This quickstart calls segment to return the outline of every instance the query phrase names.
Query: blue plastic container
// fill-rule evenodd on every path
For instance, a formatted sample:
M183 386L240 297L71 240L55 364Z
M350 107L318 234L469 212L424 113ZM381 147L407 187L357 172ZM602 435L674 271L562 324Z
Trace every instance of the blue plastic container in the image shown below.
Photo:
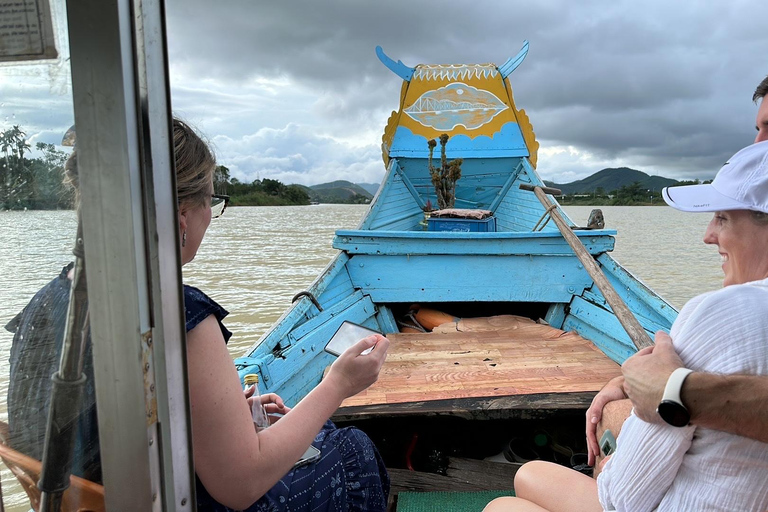
M428 231L468 232L496 232L496 218L492 216L484 219L476 219L454 218L445 217L428 219Z

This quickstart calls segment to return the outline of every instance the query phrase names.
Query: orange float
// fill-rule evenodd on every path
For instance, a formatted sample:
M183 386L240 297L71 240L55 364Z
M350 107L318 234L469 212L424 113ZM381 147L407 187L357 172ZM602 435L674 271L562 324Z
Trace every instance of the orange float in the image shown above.
M437 310L426 308L420 308L415 312L414 317L426 330L430 331L439 325L451 322L457 322L462 319Z

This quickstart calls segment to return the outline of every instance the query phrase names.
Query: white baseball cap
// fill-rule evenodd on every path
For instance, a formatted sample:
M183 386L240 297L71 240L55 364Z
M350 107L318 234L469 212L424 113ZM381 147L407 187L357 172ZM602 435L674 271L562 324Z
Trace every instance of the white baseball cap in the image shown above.
M667 204L679 210L693 212L705 212L735 210L753 210L768 213L768 141L763 141L749 146L739 151L724 164L711 184L693 185L663 188L662 194Z

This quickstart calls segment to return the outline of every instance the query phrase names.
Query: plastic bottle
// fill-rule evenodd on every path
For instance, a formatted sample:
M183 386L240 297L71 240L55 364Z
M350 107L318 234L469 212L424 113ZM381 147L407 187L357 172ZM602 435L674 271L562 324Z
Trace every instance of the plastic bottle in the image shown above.
M251 407L253 421L257 431L267 428L270 424L265 410L260 401L259 385L258 387L259 378L258 374L246 374L243 379L244 385L244 390L248 390L252 386L254 386L253 399L253 403Z

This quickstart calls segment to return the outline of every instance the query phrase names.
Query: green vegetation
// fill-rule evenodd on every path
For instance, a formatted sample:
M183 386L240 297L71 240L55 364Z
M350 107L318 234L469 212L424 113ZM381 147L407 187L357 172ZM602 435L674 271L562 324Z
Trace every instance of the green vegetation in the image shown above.
M347 181L337 181L308 187L301 185L286 185L277 180L268 179L256 180L250 183L244 183L235 178L230 178L228 168L224 166L218 166L214 175L214 189L216 193L230 195L231 204L235 206L272 206L295 205L307 205L313 202L327 203L368 204L372 197L370 193L358 186Z
M67 209L72 207L72 192L62 184L63 172L63 165L68 157L67 153L57 150L53 144L37 143L35 148L43 154L41 158L27 158L31 147L26 138L26 133L16 124L13 127L0 132L0 201L0 210L47 209Z
M251 183L244 183L235 178L230 178L228 168L220 164L216 169L214 175L214 189L216 193L230 195L230 203L234 206L273 206L296 205L310 205L310 199L303 187L296 185L284 185L281 181L271 179L255 180Z
M69 155L65 152L57 150L53 144L38 143L34 146L43 156L36 158L28 158L31 147L22 128L17 125L0 133L0 210L47 209L71 209L73 205L73 195L71 189L63 184L63 166ZM305 205L310 203L309 197L303 188L297 185L285 185L277 180L265 179L248 184L229 177L229 170L224 166L218 166L214 175L214 189L217 193L230 194L232 205Z
M464 160L460 158L448 162L446 156L446 145L449 139L448 135L444 133L439 136L441 147L441 163L439 167L435 167L432 165L434 149L437 143L434 139L428 141L429 154L428 161L428 166L432 183L435 189L439 209L453 208L455 204L455 195L456 183L461 177L461 166Z
M305 187L311 201L322 203L351 204L369 204L373 196L371 193L358 185L344 180L338 180L332 182Z
M607 192L600 186L594 192L565 194L556 198L561 205L617 206L646 206L653 205L660 206L666 204L662 198L660 189L650 190L644 187L641 183L636 181L628 185L624 185L618 189ZM702 183L696 179L689 181L685 181L675 182L674 186L697 184Z
M380 183L356 183L356 185L360 187L367 192L372 196L377 192L380 187Z
M616 191L626 186L632 186L635 182L640 183L642 189L655 190L658 195L663 187L672 186L679 183L675 180L658 176L652 176L634 169L624 167L620 168L607 168L599 171L586 178L569 183L561 184L545 181L546 185L559 189L565 194L596 194L598 189L606 191Z
M72 191L62 184L64 163L69 153L57 150L53 144L37 143L34 148L42 155L36 158L29 158L31 147L22 128L17 125L0 132L0 210L39 209L72 209ZM308 187L300 185L286 185L277 180L266 179L245 183L231 177L227 166L219 165L214 173L214 189L216 193L231 195L231 205L246 206L306 205L312 202L358 204L369 204L373 193L349 181L336 181ZM566 205L664 205L660 189L665 186L696 184L698 180L680 182L658 176L650 176L633 168L602 169L588 178L567 184L544 183L563 191L564 195L557 198L560 203ZM457 179L461 176L460 160L447 162L445 156L445 142L441 139L441 166L431 170L433 184L444 193L444 201L448 204ZM430 155L436 145L436 141L430 141ZM374 190L379 187L375 184L364 184Z

